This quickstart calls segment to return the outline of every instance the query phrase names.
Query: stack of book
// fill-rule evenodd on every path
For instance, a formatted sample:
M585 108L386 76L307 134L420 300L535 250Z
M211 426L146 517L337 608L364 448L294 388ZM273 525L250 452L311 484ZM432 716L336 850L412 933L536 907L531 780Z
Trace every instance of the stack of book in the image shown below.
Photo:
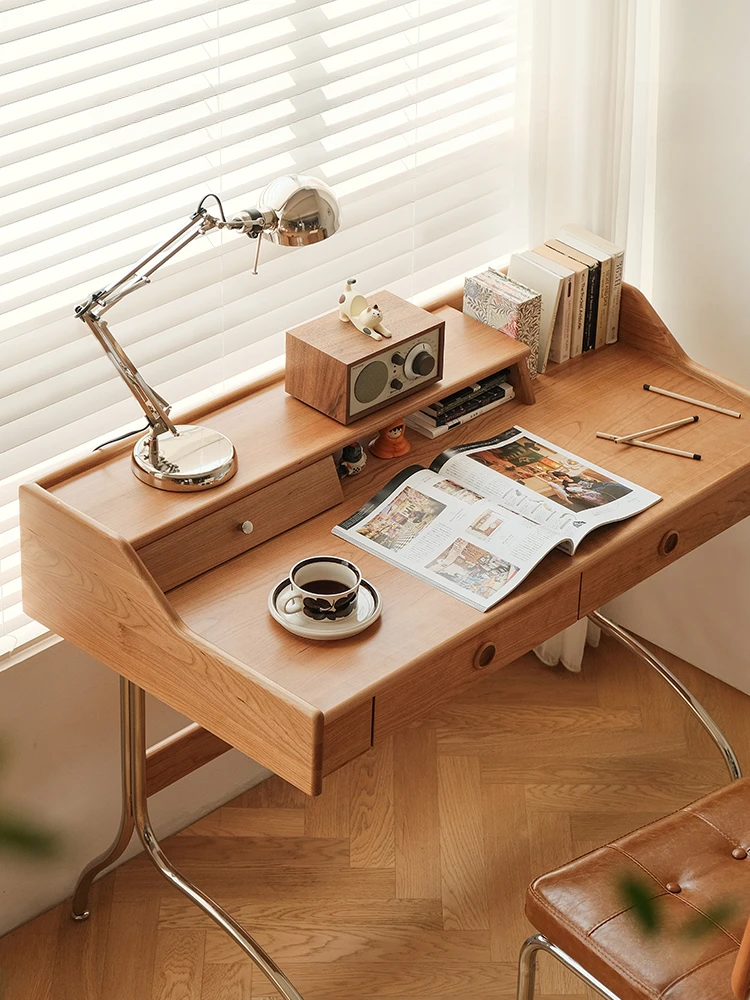
M503 369L480 380L404 418L405 424L428 438L437 438L455 427L481 416L514 397L514 391L508 380L508 369Z
M531 250L512 255L506 277L491 269L465 280L464 312L528 344L533 351L529 364L531 375L544 371L548 361L559 363L617 341L624 255L623 249L575 224L567 224L560 229L556 237ZM539 310L538 318L532 315L532 307Z

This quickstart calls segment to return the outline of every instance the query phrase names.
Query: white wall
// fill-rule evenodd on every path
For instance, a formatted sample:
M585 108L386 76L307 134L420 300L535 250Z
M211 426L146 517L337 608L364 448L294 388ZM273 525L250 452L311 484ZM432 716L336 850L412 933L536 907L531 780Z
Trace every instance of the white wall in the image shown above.
M653 305L692 358L750 387L750 331L747 270L750 259L750 61L746 55L750 31L750 4L745 0L718 0L708 6L703 0L662 0L661 9L654 240ZM611 604L609 610L618 621L705 670L750 693L750 633L746 619L750 595L750 522L749 518Z
M61 837L61 852L54 861L28 863L8 854L0 855L0 935L70 895L80 870L95 856L108 847L118 827L120 811L119 770L119 682L116 674L69 644L58 640L0 673L0 736L5 754L0 775L0 803L17 808L54 829ZM149 799L157 835L175 832L270 773L237 751L231 751ZM148 740L150 744L183 727L186 719L150 697L147 702ZM141 849L135 837L127 857Z

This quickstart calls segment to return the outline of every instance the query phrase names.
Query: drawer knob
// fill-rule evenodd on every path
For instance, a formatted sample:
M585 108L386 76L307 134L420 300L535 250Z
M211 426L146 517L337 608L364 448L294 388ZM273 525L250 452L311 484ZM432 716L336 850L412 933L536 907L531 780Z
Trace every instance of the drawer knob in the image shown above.
M671 554L677 548L679 541L679 533L673 530L666 533L661 540L659 544L658 550L661 555L664 556Z
M473 662L476 669L482 669L488 666L494 660L496 653L496 645L492 642L486 642L481 645L475 653Z
M251 534L254 527L253 523L249 520L245 520L239 526L242 532L246 534Z

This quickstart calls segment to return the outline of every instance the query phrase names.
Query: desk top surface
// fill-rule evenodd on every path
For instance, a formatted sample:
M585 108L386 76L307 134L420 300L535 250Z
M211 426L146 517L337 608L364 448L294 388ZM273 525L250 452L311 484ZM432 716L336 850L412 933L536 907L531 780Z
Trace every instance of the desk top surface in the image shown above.
M553 369L536 380L537 403L528 407L513 401L433 442L409 431L412 451L402 459L385 462L370 456L365 471L344 483L344 503L171 591L167 596L186 625L277 684L334 718L394 679L405 666L426 655L437 656L442 645L490 626L502 637L503 622L515 624L526 607L530 613L550 591L561 591L591 569L617 576L621 558L644 537L679 526L688 509L710 519L738 482L747 491L750 472L749 414L740 420L642 390L645 382L733 409L742 409L736 398L653 355L619 343ZM661 503L623 523L597 529L572 557L556 551L550 554L509 597L485 615L331 534L331 527L353 512L398 470L411 464L427 465L443 448L497 434L517 423L564 448L662 495ZM267 608L268 593L298 558L317 553L341 554L354 559L383 595L384 609L381 620L361 635L334 643L313 643L291 635L270 618ZM669 433L669 445L703 454L700 462L598 439L595 431L622 433L684 417L698 411L701 421ZM719 522L706 538L727 525ZM622 591L633 584L623 577Z

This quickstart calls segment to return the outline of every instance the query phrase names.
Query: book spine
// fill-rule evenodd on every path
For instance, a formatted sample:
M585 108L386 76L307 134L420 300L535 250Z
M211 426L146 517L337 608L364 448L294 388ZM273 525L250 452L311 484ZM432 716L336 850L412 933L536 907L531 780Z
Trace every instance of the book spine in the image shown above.
M503 397L494 400L483 407L479 408L468 413L457 419L458 420L449 426L454 427L458 425L463 424L482 416L514 398L514 390L510 385L506 385Z
M518 340L530 347L531 353L527 359L527 363L531 379L535 379L540 368L539 347L541 319L541 295L525 302L518 307Z
M610 297L609 318L606 341L607 345L618 341L619 318L624 260L624 250L613 255L612 262L612 276L610 290Z
M586 302L588 278L588 273L585 269L577 272L574 284L574 301L573 332L571 342L571 357L578 357L582 352L586 307Z
M488 376L478 382L425 407L423 412L428 412L437 415L474 398L501 384L507 380L508 369L503 369L494 375Z
M558 303L558 310L551 335L548 356L548 362L559 364L562 360L562 341L563 337L562 328L563 324L562 317L562 303Z
M558 310L555 320L549 354L549 360L557 364L562 363L570 359L571 338L572 328L573 280L572 276L564 281L561 292L561 296L558 306Z
M574 276L571 275L565 283L563 290L565 295L563 319L563 361L569 360L571 356L571 348L573 332L573 316L575 304L574 289Z
M604 346L607 342L610 291L612 268L612 257L601 262L601 275L598 316L597 321L596 348Z
M435 414L420 410L425 416L434 421L437 426L452 422L466 414L504 397L505 393L505 383L501 383L478 395L475 399L467 401L442 413Z
M598 314L599 294L601 271L601 265L597 263L589 269L589 276L587 296L586 317L584 330L583 353L592 350L596 345L596 338Z
M435 439L446 433L451 429L450 425L443 426L439 428L429 426L425 424L421 424L413 415L408 415L403 418L405 425L428 439Z
M495 400L481 407L463 415L446 424L437 425L420 412L415 413L404 417L404 421L408 426L429 438L436 438L456 427L482 416L514 398L515 393L512 386L506 383L503 387L505 391L503 397Z

